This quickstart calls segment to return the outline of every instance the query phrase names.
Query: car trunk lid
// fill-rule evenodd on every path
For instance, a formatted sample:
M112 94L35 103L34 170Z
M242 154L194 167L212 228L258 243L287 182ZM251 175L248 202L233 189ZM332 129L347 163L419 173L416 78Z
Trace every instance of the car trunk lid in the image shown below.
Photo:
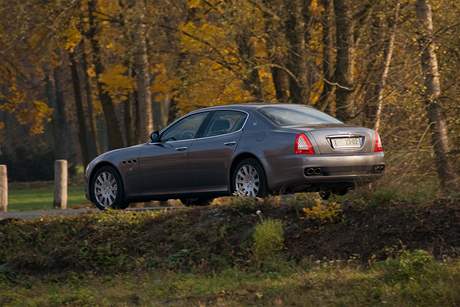
M300 127L291 127L300 133L306 133L313 143L314 148L316 153L323 154L328 154L345 155L353 153L367 153L373 151L373 130L367 128L335 124L331 125L320 125Z

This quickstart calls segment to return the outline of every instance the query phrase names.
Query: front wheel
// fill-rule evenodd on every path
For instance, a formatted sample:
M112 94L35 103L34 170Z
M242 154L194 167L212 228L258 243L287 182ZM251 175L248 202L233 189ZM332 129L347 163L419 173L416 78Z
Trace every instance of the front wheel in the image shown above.
M102 210L113 209L123 209L127 208L129 204L124 201L124 194L122 180L116 169L110 166L104 166L97 170L93 177L91 182L90 187L91 198L98 209Z
M242 161L236 166L232 175L232 192L234 195L248 197L263 197L267 196L268 192L265 174L264 170L262 166L256 159L250 158Z

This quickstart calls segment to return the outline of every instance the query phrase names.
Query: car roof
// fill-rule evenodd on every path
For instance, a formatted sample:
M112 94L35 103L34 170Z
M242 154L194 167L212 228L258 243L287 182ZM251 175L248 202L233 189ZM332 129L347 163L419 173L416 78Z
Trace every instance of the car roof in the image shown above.
M198 109L193 112L195 112L219 110L225 109L226 110L230 109L239 110L252 110L259 109L265 107L297 107L295 106L310 107L306 105L297 104L277 103L242 103L240 104L236 104L222 105L204 108Z

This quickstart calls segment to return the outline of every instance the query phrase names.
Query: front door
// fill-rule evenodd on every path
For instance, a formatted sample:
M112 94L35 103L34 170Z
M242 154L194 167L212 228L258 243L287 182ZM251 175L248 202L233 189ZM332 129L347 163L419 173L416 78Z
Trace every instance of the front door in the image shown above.
M185 117L162 132L160 138L160 142L147 144L143 146L139 157L140 171L140 189L139 194L146 195L174 194L188 191L193 181L190 178L190 173L188 165L190 147L201 128L210 112L202 112Z

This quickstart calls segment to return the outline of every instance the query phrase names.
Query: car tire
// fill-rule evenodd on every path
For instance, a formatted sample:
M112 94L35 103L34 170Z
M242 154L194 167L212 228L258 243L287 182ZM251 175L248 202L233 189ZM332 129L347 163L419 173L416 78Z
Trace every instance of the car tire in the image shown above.
M263 167L258 160L253 158L249 158L241 161L236 165L232 174L231 183L231 189L232 195L247 197L266 197L268 194L268 190L266 177L265 172Z
M92 177L90 185L90 193L91 199L97 208L101 210L114 209L125 209L130 205L125 200L123 184L121 177L116 169L111 166L104 166L96 170L96 171Z

